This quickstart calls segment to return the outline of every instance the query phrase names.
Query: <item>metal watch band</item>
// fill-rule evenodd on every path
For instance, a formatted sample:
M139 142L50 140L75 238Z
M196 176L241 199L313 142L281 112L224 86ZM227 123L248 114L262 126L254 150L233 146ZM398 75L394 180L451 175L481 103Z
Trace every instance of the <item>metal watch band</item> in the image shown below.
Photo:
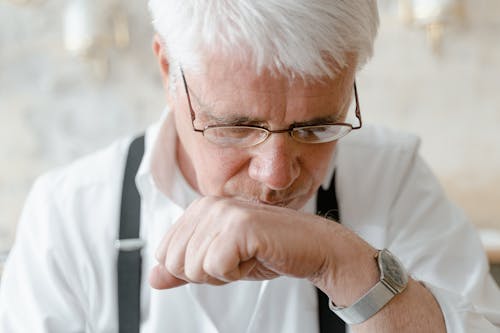
M408 275L402 263L387 249L382 249L377 252L376 258L378 267L380 271L380 281L369 290L353 304L348 307L341 307L336 305L330 301L330 309L348 324L357 324L365 321L370 318L386 305L392 298L406 289L408 281Z
M330 300L330 309L349 325L358 324L365 321L381 310L383 306L389 302L395 295L384 283L383 281L380 281L366 293L355 303L348 307L336 307Z

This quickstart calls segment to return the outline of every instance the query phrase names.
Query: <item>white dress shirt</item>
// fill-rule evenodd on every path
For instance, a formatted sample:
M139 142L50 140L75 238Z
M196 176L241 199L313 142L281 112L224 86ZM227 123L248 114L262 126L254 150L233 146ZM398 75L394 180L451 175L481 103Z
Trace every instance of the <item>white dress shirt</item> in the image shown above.
M19 225L15 244L7 261L0 286L0 332L118 332L115 240L118 234L121 190L124 163L130 139L124 139L101 151L39 178L28 197ZM331 167L336 169L336 188L342 223L377 248L388 248L399 257L414 278L423 282L435 296L443 311L448 331L453 333L472 332L500 332L500 291L488 272L488 264L477 234L458 209L448 201L434 177L418 155L419 140L412 136L368 126L340 140ZM186 183L175 162L175 129L168 113L161 122L147 130L145 154L136 178L141 198L141 237L146 243L143 252L143 276L141 290L141 332L194 332L198 333L255 332L319 332L316 290L307 280L284 277L262 282L242 281L219 287L192 284L164 291L153 290L148 283L149 270L156 264L154 253L165 232L182 215L185 208L199 195ZM159 191L153 168L162 170L161 181L168 185L167 194ZM303 209L313 214L316 200L312 198ZM161 161L151 162L159 154L163 154ZM331 172L322 186L329 186Z

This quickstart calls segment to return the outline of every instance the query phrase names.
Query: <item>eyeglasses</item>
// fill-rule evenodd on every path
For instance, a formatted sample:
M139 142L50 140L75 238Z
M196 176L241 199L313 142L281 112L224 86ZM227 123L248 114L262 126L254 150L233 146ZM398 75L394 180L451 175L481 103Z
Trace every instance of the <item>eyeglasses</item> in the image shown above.
M309 144L317 144L335 141L343 137L353 130L361 129L362 125L356 82L354 85L354 92L356 109L355 114L359 122L358 127L348 123L338 122L304 126L300 125L291 125L288 129L272 130L256 125L210 125L206 126L202 129L197 129L194 124L195 117L195 113L193 109L186 79L182 68L180 68L184 86L190 110L193 130L203 134L206 139L215 144L224 147L246 148L260 144L267 140L271 134L278 133L287 133L297 142Z

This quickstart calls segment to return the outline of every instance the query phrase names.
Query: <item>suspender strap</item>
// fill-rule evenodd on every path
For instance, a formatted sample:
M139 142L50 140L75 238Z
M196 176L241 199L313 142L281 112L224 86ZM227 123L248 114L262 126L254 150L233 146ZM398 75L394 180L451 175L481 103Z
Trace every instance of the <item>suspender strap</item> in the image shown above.
M118 307L119 333L140 333L140 311L141 263L141 244L139 240L140 224L140 196L135 184L135 177L144 153L144 135L135 139L131 144L129 148L123 181L122 197L121 202L119 240L117 244L119 250L117 267L118 279ZM320 333L345 333L345 325L342 320L329 310L329 297L317 288L319 312ZM328 190L319 189L317 199L317 214L332 218L338 222L340 217L335 190L335 174Z
M317 288L318 302L318 311L320 327L320 333L345 333L346 331L345 323L329 309L329 297ZM329 187L326 191L319 187L317 195L317 214L340 222L340 212L338 206L335 189L335 174L334 174Z
M141 244L139 240L140 224L140 197L135 184L135 176L139 167L144 151L144 135L135 139L131 144L129 148L124 174L121 203L119 239L116 246L119 248L118 261L118 301L119 333L138 333L140 329L140 309L141 265Z

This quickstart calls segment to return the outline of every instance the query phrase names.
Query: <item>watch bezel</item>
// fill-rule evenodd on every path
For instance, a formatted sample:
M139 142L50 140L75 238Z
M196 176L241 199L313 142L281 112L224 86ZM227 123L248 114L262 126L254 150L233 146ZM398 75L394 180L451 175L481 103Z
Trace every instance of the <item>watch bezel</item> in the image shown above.
M378 252L378 258L377 258L379 269L381 274L380 279L382 283L383 283L395 293L393 294L398 294L405 290L408 283L408 275L401 261L388 250L387 249L383 249Z

